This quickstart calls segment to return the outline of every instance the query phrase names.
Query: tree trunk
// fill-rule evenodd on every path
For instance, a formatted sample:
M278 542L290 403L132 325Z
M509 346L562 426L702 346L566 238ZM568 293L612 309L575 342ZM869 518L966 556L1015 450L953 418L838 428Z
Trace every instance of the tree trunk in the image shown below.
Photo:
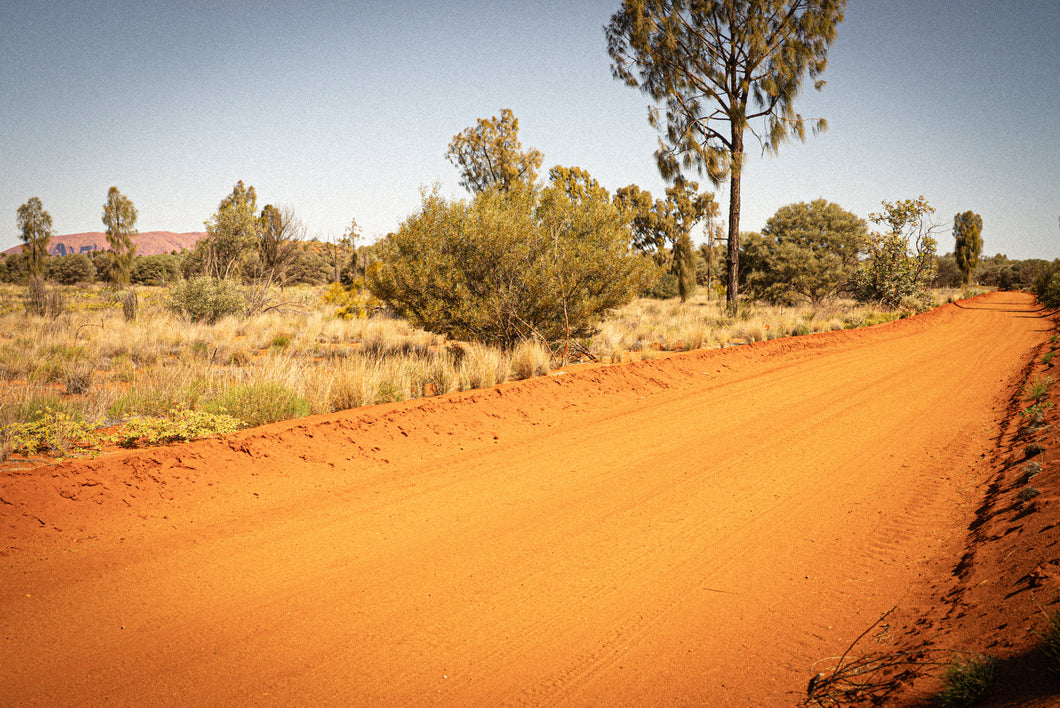
M742 132L734 126L732 132L732 162L730 174L730 197L728 227L728 237L726 262L727 268L727 288L726 297L728 309L734 312L737 306L739 269L739 243L740 193L742 166Z

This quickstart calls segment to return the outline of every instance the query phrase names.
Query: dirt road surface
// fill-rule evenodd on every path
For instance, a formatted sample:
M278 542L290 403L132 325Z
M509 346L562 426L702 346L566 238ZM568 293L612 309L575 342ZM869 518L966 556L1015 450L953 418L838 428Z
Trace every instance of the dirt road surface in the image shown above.
M271 425L225 438L7 472L0 479L0 703L7 705L390 705L497 706L793 705L804 691L813 661L837 654L888 609L922 600L941 558L957 553L977 504L984 468L1006 408L1033 352L1052 331L1029 295L999 292L888 325L594 368L477 391Z

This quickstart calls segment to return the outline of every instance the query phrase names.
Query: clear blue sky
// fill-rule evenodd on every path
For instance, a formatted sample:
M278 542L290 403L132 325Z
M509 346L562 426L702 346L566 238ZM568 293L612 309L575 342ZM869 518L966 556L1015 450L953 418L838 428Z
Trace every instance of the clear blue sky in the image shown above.
M544 152L544 169L556 164L583 166L611 191L632 182L659 194L664 186L653 164L656 134L646 121L647 97L611 78L603 31L619 0L401 2L387 0L232 3L211 1L57 2L0 2L0 249L19 244L15 209L33 195L41 198L59 234L102 230L101 212L108 188L116 184L139 208L139 230L198 231L238 179L256 187L260 204L292 206L314 237L338 236L355 217L369 240L395 229L419 204L419 188L438 182L446 195L463 196L456 170L443 156L450 138L477 120L510 107L520 120L521 141ZM1058 0L852 0L831 51L824 92L805 90L796 110L829 120L830 132L782 147L777 156L753 158L744 176L742 230L757 230L782 205L824 197L865 218L881 201L926 196L944 226L939 252L952 251L952 215L971 208L984 218L985 253L1021 258L1060 258L1060 7Z

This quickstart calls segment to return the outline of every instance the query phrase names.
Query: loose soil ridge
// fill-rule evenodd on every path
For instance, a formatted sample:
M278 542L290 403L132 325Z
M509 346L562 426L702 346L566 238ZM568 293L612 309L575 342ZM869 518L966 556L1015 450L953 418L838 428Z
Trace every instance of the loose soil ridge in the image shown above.
M885 325L579 371L477 391L271 425L224 438L4 473L0 481L0 693L16 705L140 704L525 705L791 705L803 694L813 661L838 653L882 614L897 604L910 621L927 613L963 553L992 475L1013 392L1054 327L1026 294L1000 292Z

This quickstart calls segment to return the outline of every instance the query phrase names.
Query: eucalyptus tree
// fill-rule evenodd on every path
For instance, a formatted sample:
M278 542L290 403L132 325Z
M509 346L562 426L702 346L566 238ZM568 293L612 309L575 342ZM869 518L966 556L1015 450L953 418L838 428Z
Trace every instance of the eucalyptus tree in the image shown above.
M509 191L516 182L534 183L543 161L543 154L532 148L523 149L518 137L518 120L510 109L502 109L500 117L495 116L488 119L478 119L477 124L454 136L445 155L461 172L461 185L474 194L493 188Z
M17 222L21 239L25 245L24 252L30 276L43 277L44 265L48 252L48 242L53 234L52 219L49 213L43 209L41 200L37 197L32 197L17 209Z
M966 286L978 265L983 246L982 233L982 217L971 210L955 215L954 220L953 232L955 240L955 249L954 254L957 265L962 275L962 284Z
M114 281L118 286L129 285L133 259L137 250L132 238L138 233L135 227L138 213L132 201L120 192L116 186L111 186L108 192L107 199L103 206L102 221L106 228L106 237L109 245L115 256Z
M813 79L818 91L825 83L819 78L827 66L827 51L843 18L845 0L625 0L605 28L614 77L646 93L655 103L649 111L649 123L661 132L656 158L662 177L672 180L693 167L717 186L729 179L728 270L727 300L734 308L739 289L739 228L745 131L750 129L767 152L776 152L780 144L793 137L804 141L807 121L793 109L805 75ZM814 133L827 128L821 118L811 125Z

